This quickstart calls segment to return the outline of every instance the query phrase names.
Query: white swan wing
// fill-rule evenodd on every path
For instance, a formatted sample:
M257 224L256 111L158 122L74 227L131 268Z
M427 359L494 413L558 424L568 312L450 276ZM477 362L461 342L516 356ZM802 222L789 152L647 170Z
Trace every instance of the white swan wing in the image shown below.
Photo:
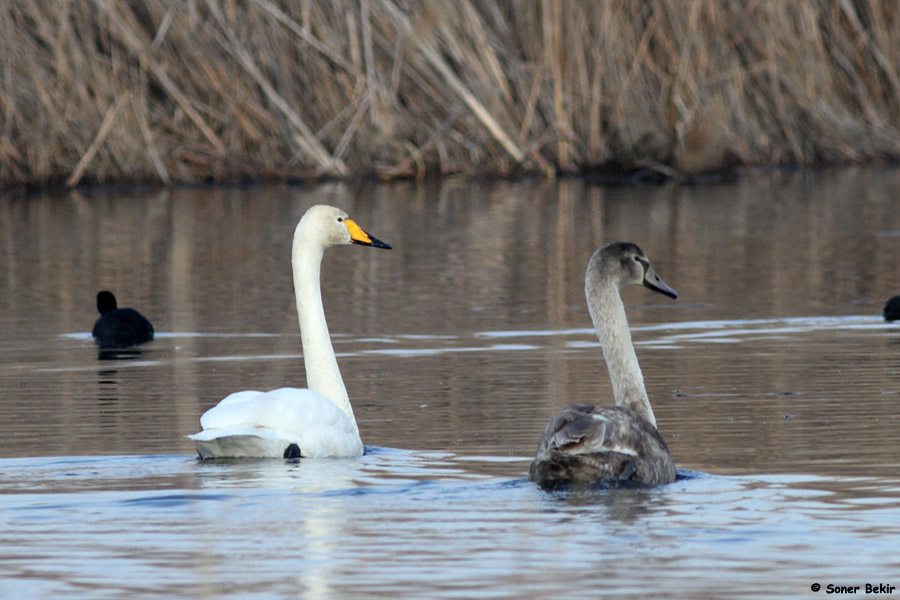
M265 392L252 390L236 392L227 396L219 402L216 406L211 409L207 410L201 418L201 426L206 427L213 426L211 422L208 424L203 421L209 414L213 416L210 418L215 418L216 412L214 410L228 405L251 402L260 396L265 394Z
M231 394L201 416L203 431L188 437L195 441L202 457L282 457L287 445L297 444L303 457L360 456L363 452L363 447L354 421L332 402L320 394L308 389L281 388L270 392L248 391Z

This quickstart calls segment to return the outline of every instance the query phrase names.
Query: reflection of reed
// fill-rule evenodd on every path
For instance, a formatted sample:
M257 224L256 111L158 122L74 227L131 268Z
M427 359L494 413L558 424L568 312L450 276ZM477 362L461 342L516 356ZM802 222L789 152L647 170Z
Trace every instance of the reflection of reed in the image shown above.
M783 343L687 344L678 351L639 344L653 336L639 326L666 322L821 315L871 314L877 320L883 301L900 287L900 215L893 204L899 181L894 171L850 170L812 176L782 173L748 176L732 186L599 188L578 180L424 184L291 186L176 190L163 194L105 194L0 200L0 322L6 335L0 342L0 377L8 419L0 428L3 454L191 452L181 435L194 431L200 414L232 390L304 385L289 260L294 225L309 204L336 203L395 249L379 255L342 247L326 257L322 272L326 311L338 354L359 348L361 338L413 334L458 336L460 345L489 343L474 335L481 331L590 328L582 287L586 261L598 244L618 238L639 242L680 299L664 306L638 289L624 291L642 367L660 424L680 465L722 471L807 462L850 453L851 444L878 458L874 445L891 425L898 355L887 334L822 332ZM413 358L361 353L339 359L366 444L529 457L548 417L566 403L611 401L608 379L599 348L571 348L569 338L542 337L540 350L447 353ZM59 337L59 333L88 331L95 317L93 296L101 286L119 291L153 320L162 335L151 344L153 365L120 367L116 403L101 430L97 418L96 352L92 344ZM213 361L217 356L298 355L297 360ZM845 428L852 407L872 418L868 430ZM186 333L270 333L266 338L184 337ZM92 367L93 378L78 371L40 369Z
M166 279L167 299L162 301L170 306L170 321L173 332L196 332L197 314L204 312L204 304L193 302L195 290L191 284L195 263L195 253L198 249L193 233L201 228L189 203L174 203L171 209L171 235L167 249L168 259L165 271ZM197 408L203 406L203 390L198 389L198 365L195 361L175 359L172 370L173 404L174 415L173 424L181 431L188 430L198 422L196 414ZM185 357L197 356L199 352L195 338L189 337L179 340L178 354Z

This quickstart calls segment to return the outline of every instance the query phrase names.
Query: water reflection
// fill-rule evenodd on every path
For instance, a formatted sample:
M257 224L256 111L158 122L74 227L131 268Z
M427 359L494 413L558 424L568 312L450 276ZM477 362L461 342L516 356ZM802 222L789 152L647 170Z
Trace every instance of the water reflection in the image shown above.
M900 325L883 322L880 307L900 289L900 172L852 168L833 172L748 174L732 185L602 188L578 180L250 187L0 198L0 399L5 417L0 422L0 595L12 597L121 596L203 597L596 597L597 593L661 597L799 597L815 582L894 582L900 481L897 400L900 387ZM585 263L597 245L615 238L637 241L681 295L668 307L626 290L628 316L654 410L683 477L668 487L546 494L523 478L547 418L570 402L609 402L611 389L582 295ZM395 246L391 253L330 252L322 266L324 302L338 358L368 452L357 459L310 461L197 461L186 435L197 430L199 415L232 390L305 385L288 254L295 221L313 203L338 204ZM107 355L93 345L94 291L105 286L130 291L130 302L152 316L158 334L151 345Z
M193 451L182 436L196 430L199 415L232 390L304 385L289 263L290 243L295 221L312 203L337 203L395 245L391 254L332 251L323 264L324 305L365 443L475 455L528 457L549 415L573 401L609 401L609 385L584 304L583 279L586 260L598 245L615 238L638 241L682 296L666 307L626 289L625 298L647 384L662 428L680 466L721 473L806 469L852 471L864 463L889 466L874 443L891 448L889 415L897 386L896 329L876 329L839 319L874 317L900 284L900 213L894 207L900 176L894 170L850 169L809 175L783 172L748 174L732 185L601 188L579 180L496 182L445 181L424 184L288 186L93 193L0 199L0 326L9 334L0 339L0 374L15 435L4 435L3 452L9 455ZM93 291L106 286L130 291L129 302L152 315L158 334L149 352L98 353L85 335L94 319ZM93 407L98 397L118 398L119 431L98 431ZM839 443L824 440L859 415L875 418L868 433L846 427ZM519 467L492 465L513 474Z
M97 359L101 361L132 360L136 360L143 356L143 351L137 348L127 348L123 349L115 348L97 348Z

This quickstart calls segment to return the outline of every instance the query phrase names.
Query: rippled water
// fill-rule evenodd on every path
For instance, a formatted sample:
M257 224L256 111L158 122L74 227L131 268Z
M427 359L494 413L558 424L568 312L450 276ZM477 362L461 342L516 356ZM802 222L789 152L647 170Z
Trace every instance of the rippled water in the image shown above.
M371 185L283 186L0 198L0 510L0 594L4 597L586 597L614 594L656 597L794 597L812 595L811 585L884 583L900 588L900 397L900 327L879 318L884 299L900 292L900 174L892 170L844 170L807 176L787 173L752 174L731 185L606 189L582 181ZM641 289L625 290L629 319L657 419L681 470L678 482L660 488L545 494L523 478L537 440L552 412L573 401L609 401L609 382L582 297L584 265L595 247L611 239L631 239L646 249L661 276L681 294L675 302ZM200 414L232 390L304 384L288 259L293 226L308 206L319 201L345 206L364 228L395 246L390 253L355 247L331 250L322 268L326 313L368 454L351 460L197 461L185 435L196 431ZM151 318L159 336L141 349L112 355L98 353L90 338L96 290L107 288Z

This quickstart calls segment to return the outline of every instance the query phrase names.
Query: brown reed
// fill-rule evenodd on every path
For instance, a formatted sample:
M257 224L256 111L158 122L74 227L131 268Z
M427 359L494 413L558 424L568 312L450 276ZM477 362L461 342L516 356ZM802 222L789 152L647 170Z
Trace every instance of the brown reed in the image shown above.
M129 0L11 0L0 7L0 185L132 181L188 182L359 175L402 177L455 173L581 172L610 165L689 174L733 164L815 164L900 158L900 5L894 0L610 0L599 1L415 0Z

